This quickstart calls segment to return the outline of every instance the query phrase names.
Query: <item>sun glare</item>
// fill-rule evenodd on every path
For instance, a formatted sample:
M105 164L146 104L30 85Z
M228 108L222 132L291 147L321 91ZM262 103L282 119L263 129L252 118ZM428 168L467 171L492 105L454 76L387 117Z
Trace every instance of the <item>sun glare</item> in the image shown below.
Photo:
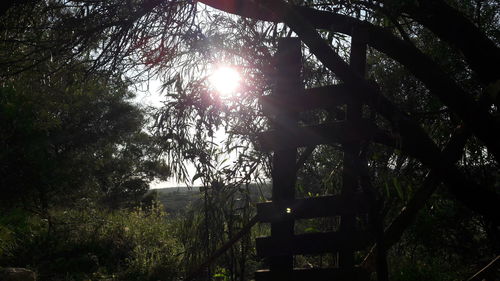
M221 66L216 68L215 68L212 74L209 79L212 86L221 96L226 97L231 96L229 95L235 94L239 87L241 79L239 72L234 68L226 66Z

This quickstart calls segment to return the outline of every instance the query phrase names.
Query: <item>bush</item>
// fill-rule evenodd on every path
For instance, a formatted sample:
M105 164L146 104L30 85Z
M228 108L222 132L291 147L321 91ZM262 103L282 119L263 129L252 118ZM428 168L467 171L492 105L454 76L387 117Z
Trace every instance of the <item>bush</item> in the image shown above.
M24 212L15 211L4 214L0 217L0 266L28 267L37 271L41 280L97 280L101 279L124 280L175 280L180 274L180 255L182 248L173 234L172 223L158 204L154 204L149 208L138 208L131 210L121 210L110 212L93 208L84 208L69 210L52 210L50 222L37 216L30 216Z

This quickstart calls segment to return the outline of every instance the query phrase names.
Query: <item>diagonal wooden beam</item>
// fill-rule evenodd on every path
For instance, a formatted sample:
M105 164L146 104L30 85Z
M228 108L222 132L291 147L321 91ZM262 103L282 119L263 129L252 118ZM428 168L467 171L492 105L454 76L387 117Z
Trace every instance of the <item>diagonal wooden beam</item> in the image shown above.
M483 31L457 10L441 0L419 0L418 3L408 1L402 2L400 8L418 22L433 32L441 39L460 50L471 69L477 73L479 78L484 85L500 81L500 71L495 71L500 64L500 50L495 43L486 36ZM389 1L379 1L383 3Z
M440 177L437 169L432 169L424 180L421 188L417 190L413 197L409 201L399 215L395 218L387 229L385 229L383 236L385 250L387 250L399 241L405 230L412 225L418 213L425 205L425 204L437 188L440 182ZM466 141L471 134L463 128L461 127L456 129L442 153L442 162L450 165L458 161L463 152ZM363 263L365 267L369 268L374 266L375 261L375 254L378 249L378 245L375 245L364 259Z

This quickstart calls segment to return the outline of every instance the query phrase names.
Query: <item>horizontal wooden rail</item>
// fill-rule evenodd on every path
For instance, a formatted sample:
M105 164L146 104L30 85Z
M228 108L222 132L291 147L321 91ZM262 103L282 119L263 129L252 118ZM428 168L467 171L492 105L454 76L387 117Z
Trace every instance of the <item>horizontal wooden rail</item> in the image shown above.
M391 136L386 132L379 128L369 120L361 120L356 122L352 121L341 121L324 124L303 127L287 128L287 130L274 131L274 130L261 133L257 137L262 150L267 151L278 150L298 147L311 146L321 144L343 143L355 141L372 141L393 147L398 147L397 139Z
M256 246L257 254L261 257L267 257L291 255L304 254L316 254L336 252L340 250L359 250L365 248L370 242L370 236L366 233L357 232L348 234L337 232L328 232L324 233L312 233L296 235L288 239L268 237L256 238Z
M294 271L284 272L274 272L267 270L260 270L255 273L255 280L258 281L325 281L343 281L369 280L369 276L367 272L361 268L357 267L348 269L328 268L297 269L292 270Z
M306 219L320 217L325 217L345 215L354 215L368 212L369 207L368 200L364 197L360 195L352 199L344 198L339 195L333 195L329 196L323 196L299 199L277 202L267 202L257 204L257 215L260 221L266 223L283 221L295 219Z
M347 85L343 84L332 85L304 90L304 92L300 94L291 96L284 99L275 95L262 96L259 100L263 110L264 114L269 115L275 114L285 108L288 110L295 112L299 112L317 109L326 109L345 104L353 97L349 94L350 89Z

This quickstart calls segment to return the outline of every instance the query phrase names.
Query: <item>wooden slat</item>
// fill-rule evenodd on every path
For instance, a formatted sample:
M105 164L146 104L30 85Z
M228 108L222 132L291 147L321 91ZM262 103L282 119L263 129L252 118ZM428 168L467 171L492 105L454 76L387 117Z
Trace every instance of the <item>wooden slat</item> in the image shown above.
M367 233L356 232L347 234L338 232L328 232L324 233L312 233L295 235L287 239L271 237L261 237L256 239L256 244L257 254L262 257L267 257L302 254L316 254L336 252L343 250L349 250L353 251L362 249L368 245L370 238Z
M367 212L369 207L368 202L365 198L361 196L348 200L337 195L298 199L281 202L267 202L257 204L257 215L260 222L273 222L284 221L294 219L305 219L319 217L325 217L351 214L353 215Z
M348 86L344 84L337 85L332 85L304 90L303 93L293 96L288 97L285 99L271 95L259 98L264 114L269 115L273 115L279 112L284 108L291 111L298 112L306 111L316 109L326 109L345 104L349 101L352 95L348 94L350 90Z
M301 63L301 46L299 38L281 38L278 44L278 51L276 55L276 83L273 95L280 99L286 99L299 94L303 88L300 77ZM272 201L292 200L295 196L295 185L296 175L295 162L297 158L297 150L294 146L274 152L273 163L272 178L273 182L272 193ZM298 114L286 108L281 108L272 123L276 131L280 132L289 128L297 126ZM283 221L271 224L271 236L277 237L289 238L293 236L294 228L294 221ZM269 259L269 265L272 270L291 270L293 267L293 256L275 256Z
M349 121L340 121L332 123L301 127L292 127L287 130L277 131L274 130L265 132L259 134L258 139L261 149L265 151L269 151L273 150L309 146L321 144L342 143L365 140L372 141L395 147L398 142L392 137L368 120L361 120L357 122Z
M351 142L346 142L342 144L344 153L343 156L342 183L341 192L343 196L348 197L355 196L356 190L359 186L360 175L359 173L361 161L360 154L360 140L354 140ZM364 78L366 69L366 44L364 40L368 34L359 32L361 30L353 30L353 34L351 38L351 44L350 65L354 72ZM356 122L362 119L362 101L358 99L351 99L346 105L346 120ZM341 217L339 232L347 234L351 233L355 231L356 219L353 215L346 215ZM351 268L354 264L354 253L349 250L339 252L339 268ZM356 92L355 96L362 96L362 94Z
M294 269L293 271L285 272L275 272L268 270L260 270L255 273L255 280L258 281L365 281L369 280L369 275L367 271L359 267L354 267L350 269L326 268L298 269Z

